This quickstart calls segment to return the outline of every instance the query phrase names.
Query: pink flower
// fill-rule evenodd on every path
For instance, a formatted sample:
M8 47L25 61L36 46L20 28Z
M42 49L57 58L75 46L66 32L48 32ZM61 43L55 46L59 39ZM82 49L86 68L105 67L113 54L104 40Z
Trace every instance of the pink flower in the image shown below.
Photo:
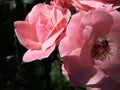
M99 8L85 12L80 12L73 15L69 23L66 31L66 35L60 43L59 47L60 55L64 59L63 62L64 62L62 66L63 74L64 75L69 79L71 84L74 86L78 86L82 85L86 86L88 90L119 90L120 86L120 38L119 39L120 31L120 13L115 10L112 7L108 6L110 7L105 7Z
M82 4L81 5L80 0L54 0L50 3L54 4L67 8L71 10L72 11L78 10L76 11L83 10L87 10L85 11L92 9L92 8L87 5Z
M78 11L85 10L86 11L91 10L91 9L100 7L106 5L111 5L115 6L116 9L119 5L120 8L120 0L54 0L54 4L55 3L58 5L69 8L70 10L72 7L72 10L76 9Z
M24 21L17 21L14 23L16 35L17 35L18 39L22 45L28 49L28 51L24 54L23 58L24 62L29 62L34 60L37 59L42 60L40 59L46 58L52 53L56 46L59 38L61 36L65 29L70 17L70 13L69 10L60 8L61 7L46 5L48 4L38 4L34 6L30 13L29 13Z

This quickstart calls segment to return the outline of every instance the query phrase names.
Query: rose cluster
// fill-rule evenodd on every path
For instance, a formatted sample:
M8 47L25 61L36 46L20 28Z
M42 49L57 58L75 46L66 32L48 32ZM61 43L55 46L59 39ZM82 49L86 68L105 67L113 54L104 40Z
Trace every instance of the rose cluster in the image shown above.
M26 53L24 54L23 59L24 62L29 62L35 60L41 60L45 58L48 58L53 51L57 48L59 51L58 55L59 54L63 61L62 67L62 74L70 81L71 85L77 87L82 86L80 85L85 86L87 90L120 90L120 12L117 10L120 6L120 0L55 0L51 1L50 5L43 3L35 5L30 12L29 12L24 21L17 21L14 23L16 35L19 41L24 47L28 49Z

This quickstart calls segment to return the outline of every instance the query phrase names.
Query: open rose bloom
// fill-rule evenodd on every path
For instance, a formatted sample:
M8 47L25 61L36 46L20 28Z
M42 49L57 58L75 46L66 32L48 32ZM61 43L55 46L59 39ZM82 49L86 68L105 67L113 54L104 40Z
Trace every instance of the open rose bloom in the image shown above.
M17 35L18 39L22 45L28 49L28 51L24 54L23 58L24 62L29 62L37 59L42 60L40 59L46 58L52 53L55 48L55 47L58 43L59 37L62 36L63 33L65 29L70 17L70 13L69 10L61 8L56 6L52 6L45 4L37 4L37 5L33 7L30 13L29 13L24 21L17 21L14 23L16 35Z
M120 90L120 13L111 7L106 7L102 6L104 7L94 9L87 12L82 12L82 11L73 15L68 25L65 38L60 42L59 49L61 57L63 57L63 61L62 70L63 73L71 83L74 86L80 86L82 85L87 87L87 90Z

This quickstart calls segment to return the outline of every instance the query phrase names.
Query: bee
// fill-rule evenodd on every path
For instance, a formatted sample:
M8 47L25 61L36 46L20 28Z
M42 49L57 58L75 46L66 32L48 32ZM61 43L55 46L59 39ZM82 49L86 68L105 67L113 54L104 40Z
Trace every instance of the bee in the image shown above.
M108 40L104 39L100 42L100 46L103 48L107 48L109 45L109 44Z

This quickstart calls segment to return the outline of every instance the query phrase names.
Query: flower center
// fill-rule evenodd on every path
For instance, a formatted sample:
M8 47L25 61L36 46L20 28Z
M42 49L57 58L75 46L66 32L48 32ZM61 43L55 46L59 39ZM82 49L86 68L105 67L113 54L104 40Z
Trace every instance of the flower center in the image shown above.
M91 56L97 60L105 61L106 59L110 59L110 55L112 54L111 51L109 43L110 42L106 39L104 38L100 39L102 38L98 38L93 45L91 49Z

